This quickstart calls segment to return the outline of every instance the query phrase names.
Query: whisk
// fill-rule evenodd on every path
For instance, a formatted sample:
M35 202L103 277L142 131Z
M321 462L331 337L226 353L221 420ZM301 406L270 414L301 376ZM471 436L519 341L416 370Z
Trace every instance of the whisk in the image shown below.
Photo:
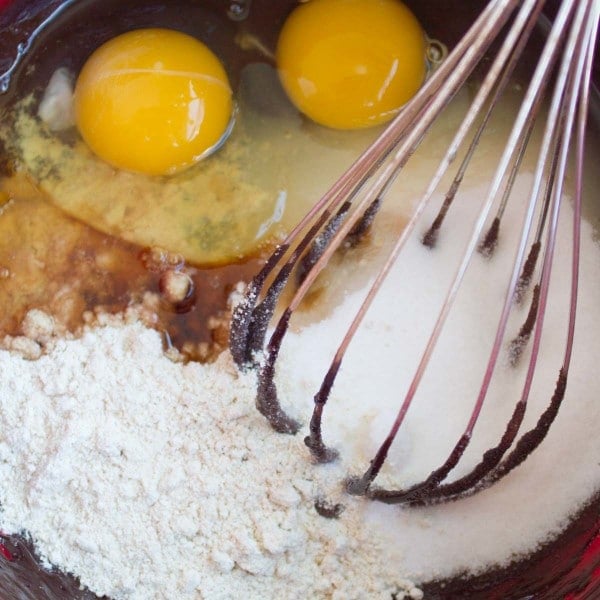
M558 412L565 395L572 351L577 301L584 143L590 88L590 80L600 9L599 0L563 0L541 53L460 262L439 311L409 387L388 433L362 476L347 479L346 491L388 503L426 504L452 500L490 486L523 462L543 441ZM277 432L293 434L301 427L280 406L274 379L277 357L291 318L319 274L341 246L361 239L369 229L392 183L412 155L431 126L466 81L493 42L499 46L472 103L443 158L350 325L314 398L314 407L305 443L317 462L335 461L338 452L324 443L321 426L328 398L347 350L366 313L465 140L468 148L434 221L421 239L424 245L433 247L492 113L511 78L544 7L544 0L492 0L448 57L386 129L327 192L276 249L248 287L233 316L230 339L231 352L240 369L258 369L257 407ZM551 99L515 257L485 373L466 426L446 460L422 481L403 489L384 489L374 483L410 408L472 258L478 251L490 257L497 245L504 212L533 129L533 124L552 85ZM572 145L575 149L575 180L570 305L564 355L552 397L534 427L519 436L539 355L568 157ZM524 297L535 278L528 315L510 349L511 362L517 363L526 344L531 345L522 392L501 438L468 473L448 483L444 482L462 458L470 442L498 362L511 311ZM283 290L291 284L293 271L298 272L297 289L280 314L276 309ZM485 231L494 205L499 208Z

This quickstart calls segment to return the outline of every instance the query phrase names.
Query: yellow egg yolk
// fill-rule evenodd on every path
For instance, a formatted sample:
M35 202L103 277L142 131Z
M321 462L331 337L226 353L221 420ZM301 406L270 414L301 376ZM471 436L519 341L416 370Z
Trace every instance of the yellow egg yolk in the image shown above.
M225 70L216 56L201 42L183 33L164 29L143 29L129 32L114 38L98 48L86 62L77 79L74 97L75 119L81 136L96 155L117 168L154 175L173 174L195 163L223 139L230 125L233 111L232 93Z
M318 123L332 128L345 129L363 128L384 122L392 118L420 87L426 75L426 43L424 33L418 21L406 6L397 0L310 0L295 9L287 19L280 33L276 54L277 63L281 81L289 97L299 110Z

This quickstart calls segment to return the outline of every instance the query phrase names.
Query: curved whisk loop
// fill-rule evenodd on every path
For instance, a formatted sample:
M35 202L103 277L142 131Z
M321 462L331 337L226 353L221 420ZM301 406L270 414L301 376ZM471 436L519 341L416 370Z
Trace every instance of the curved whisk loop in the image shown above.
M580 5L575 13L576 3L563 3L545 49L554 52L568 22L572 18L569 40L565 48L539 156L534 183L515 261L493 347L479 395L466 429L445 463L425 480L405 490L391 490L369 489L381 467L397 429L393 430L362 478L349 480L348 489L388 503L428 503L451 499L477 491L498 480L520 464L540 444L557 414L565 393L572 346L576 311L579 244L579 209L575 213L577 228L574 238L571 305L565 355L550 403L533 429L523 434L505 460L501 460L514 443L523 420L538 358L549 286L567 159L579 96L584 97L588 86L596 30L592 25L598 21L597 9L590 3ZM524 254L534 215L539 202L543 202L542 216L550 212L542 272L532 300L533 325L535 331L529 365L521 396L498 445L486 452L480 462L467 474L449 484L441 484L459 461L468 445L485 399L501 347L523 263ZM538 64L538 71L533 77L530 89L538 98L551 71L552 58L543 54ZM539 194L548 160L552 162L545 195ZM474 242L481 232L477 226L464 260L470 260ZM586 121L587 102L580 107L578 119ZM581 186L576 189L575 205L581 206ZM535 75L544 71L539 90ZM526 126L518 135L529 135ZM492 184L493 196L499 190ZM445 303L451 302L453 297L450 293ZM522 110L529 104L527 95ZM518 116L513 135L519 126ZM582 161L582 153L578 153L578 160Z
M541 443L556 416L565 395L573 342L577 299L584 135L589 101L590 78L600 7L595 0L563 0L526 92L502 156L413 377L390 430L363 475L347 479L348 492L388 503L424 504L452 500L487 487L514 469ZM470 107L439 166L348 329L314 398L314 408L305 442L316 460L324 463L335 459L338 453L324 442L321 427L326 405L348 347L372 303L469 133L471 141L436 218L422 240L430 248L438 243L438 235L495 106L507 86L544 5L544 0L492 0L466 35L413 100L311 210L273 254L251 284L235 312L231 332L232 355L240 368L258 368L257 406L277 431L295 434L301 426L281 409L274 381L276 360L291 318L319 274L342 243L353 243L368 230L389 188L435 120L464 83L490 45L503 33L504 38ZM387 490L374 484L409 410L475 252L491 257L498 242L503 214L509 202L514 202L513 185L550 85L554 86L527 205L494 340L479 392L464 430L446 460L425 479L405 489ZM576 143L572 265L570 304L564 356L552 398L535 426L519 437L539 356L569 149ZM468 473L450 482L445 482L466 451L483 408L505 339L508 321L515 305L522 301L535 278L527 319L509 346L511 364L519 362L524 348L529 345L529 361L522 390L501 438ZM300 274L300 283L264 345L280 295L295 268ZM494 205L499 204L487 233L483 233ZM503 28L511 18L510 29Z

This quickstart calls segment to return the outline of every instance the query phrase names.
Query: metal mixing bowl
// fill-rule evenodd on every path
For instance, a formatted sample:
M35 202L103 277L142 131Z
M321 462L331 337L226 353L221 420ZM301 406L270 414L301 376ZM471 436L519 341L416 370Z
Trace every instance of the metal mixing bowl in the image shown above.
M6 74L0 85L8 86L8 91L0 96L0 116L15 98L36 90L56 66L58 60L76 72L92 50L111 36L134 27L159 25L193 33L202 30L208 41L220 48L235 85L237 76L243 64L230 39L239 28L258 34L267 46L273 46L279 29L295 0L253 0L248 18L242 18L249 1L209 0L171 0L161 3L144 0L0 0L0 73ZM581 600L600 598L600 499L594 498L574 519L566 531L527 559L477 577L458 577L452 580L424 583L425 598L429 600L471 599L500 600L522 599ZM22 538L6 537L3 541L5 551L11 554L13 561L0 557L0 596L8 600L35 599L94 598L89 592L81 591L73 578L46 572L38 566L29 546ZM484 4L484 0L405 0L419 18L430 36L441 40L451 47L460 37ZM538 40L542 39L558 2L551 2L537 32ZM591 130L597 135L599 97L596 93ZM35 70L30 72L29 67L35 64ZM222 27L212 27L217 21Z

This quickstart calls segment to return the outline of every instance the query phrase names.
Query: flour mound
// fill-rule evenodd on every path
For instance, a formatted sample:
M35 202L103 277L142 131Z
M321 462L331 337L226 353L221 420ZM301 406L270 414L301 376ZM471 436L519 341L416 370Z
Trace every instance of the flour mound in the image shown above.
M1 527L7 532L29 531L45 563L75 573L92 591L118 599L139 600L183 598L229 599L234 598L361 598L420 597L420 592L383 559L384 551L367 534L361 513L362 501L353 499L339 519L327 520L317 514L313 505L317 496L341 501L339 467L318 468L311 463L301 438L274 434L254 407L255 380L252 374L238 374L226 353L216 365L176 364L163 356L159 334L135 322L88 331L80 340L58 341L48 353L34 362L0 351L0 372L11 374L2 391L0 422Z

